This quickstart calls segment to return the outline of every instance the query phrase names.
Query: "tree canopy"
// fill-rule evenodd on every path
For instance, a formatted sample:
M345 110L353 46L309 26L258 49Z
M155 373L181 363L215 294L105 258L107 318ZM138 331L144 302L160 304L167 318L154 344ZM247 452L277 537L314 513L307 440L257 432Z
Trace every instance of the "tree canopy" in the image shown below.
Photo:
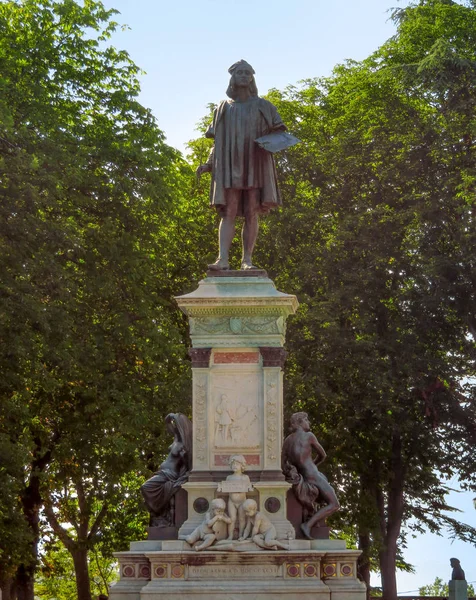
M196 225L184 201L193 180L190 169L177 151L167 146L151 112L137 102L139 70L125 53L106 45L116 24L100 2L86 1L21 0L0 3L0 196L1 258L0 441L6 448L1 467L8 485L2 489L2 576L18 566L16 585L26 597L33 598L33 577L40 534L40 510L43 505L48 525L71 553L75 563L79 598L90 598L86 553L105 536L125 493L130 491L132 475L140 476L156 465L162 450L163 415L172 409L190 410L190 388L185 321L176 310L172 297L183 290L184 282L197 279L197 262L187 241ZM30 549L11 536L11 526L18 521L21 511L26 520Z
M333 480L337 482L345 504L340 523L352 526L368 561L377 558L386 598L396 597L395 567L402 563L407 527L437 531L446 525L474 544L476 532L449 516L446 498L449 478L458 474L462 485L474 489L475 402L470 383L475 371L473 315L475 238L474 233L474 64L475 9L452 2L423 1L395 13L398 34L366 60L338 66L331 77L269 94L290 129L304 142L281 158L278 166L285 203L283 217L271 216L265 241L258 250L257 259L272 273L281 289L298 294L302 308L288 335L289 360L287 394L288 410L307 410L320 429L333 461ZM362 575L369 579L363 562Z

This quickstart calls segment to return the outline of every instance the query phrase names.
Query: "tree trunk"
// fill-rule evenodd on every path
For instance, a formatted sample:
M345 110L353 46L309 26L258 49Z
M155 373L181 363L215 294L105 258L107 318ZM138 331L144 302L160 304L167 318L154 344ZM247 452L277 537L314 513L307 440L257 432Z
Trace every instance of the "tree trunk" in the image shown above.
M51 459L51 447L45 452L40 439L35 439L35 443L34 458L31 465L31 474L28 484L24 490L21 498L23 514L27 522L32 534L31 551L31 560L27 563L21 565L18 569L15 582L16 582L17 596L18 600L34 600L34 577L38 561L38 546L40 537L39 518L40 511L43 501L40 490L40 475L45 469ZM56 433L53 437L53 446L59 436Z
M387 547L379 553L380 570L382 583L383 599L386 600L397 600L396 568L396 544L393 548Z
M22 564L18 569L16 577L15 585L17 592L17 600L34 600L34 573L37 565L30 565L30 566Z
M366 584L367 588L367 598L370 598L370 566L369 553L371 545L369 533L365 532L366 533L359 533L359 544L358 546L362 553L358 561L358 574L362 581Z
M73 559L75 571L78 600L92 600L90 588L90 583L88 565L88 550L85 548L77 548L71 551Z
M1 592L0 597L1 600L16 600L16 592L15 588L14 581L10 576L6 579L2 580L0 587Z
M31 551L31 557L30 562L21 564L18 569L15 580L18 600L34 600L34 575L36 570L38 558L39 528L39 511L41 503L41 497L39 491L39 480L37 476L32 476L30 480L30 485L26 488L22 498L23 513L25 518L32 533L32 541L30 545Z
M384 600L397 600L396 570L397 543L400 534L403 515L404 503L403 485L404 481L405 471L402 454L402 445L401 436L396 428L393 433L392 440L391 470L393 475L389 483L388 493L386 533L384 540L383 548L379 554L383 596Z

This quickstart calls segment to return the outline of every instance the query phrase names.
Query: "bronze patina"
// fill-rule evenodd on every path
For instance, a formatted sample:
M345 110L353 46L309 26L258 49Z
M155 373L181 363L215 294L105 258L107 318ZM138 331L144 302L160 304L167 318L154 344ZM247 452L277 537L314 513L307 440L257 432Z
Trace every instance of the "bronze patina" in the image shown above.
M311 431L307 413L299 412L292 415L291 420L291 428L293 432L284 440L282 452L282 469L287 481L293 484L293 489L296 496L303 508L304 521L301 525L301 530L308 539L313 539L311 532L312 527L319 524L338 510L340 506L334 490L324 475L318 470L317 465L321 464L326 458L326 453L314 435ZM325 505L317 509L317 502ZM313 460L313 450L317 457Z
M276 171L272 154L256 143L257 139L274 132L283 132L286 128L273 103L259 97L254 76L255 72L251 65L242 59L228 68L231 77L227 92L229 99L221 102L214 113L213 120L205 135L214 139L214 146L209 156L207 163L198 167L197 176L210 171L212 175L210 195L210 203L219 211L221 218L219 229L219 255L217 261L209 266L210 270L229 270L229 253L235 230L235 221L237 216L243 216L242 242L243 246L241 268L245 270L256 269L251 261L258 233L259 223L259 214L264 214L281 203L277 183Z

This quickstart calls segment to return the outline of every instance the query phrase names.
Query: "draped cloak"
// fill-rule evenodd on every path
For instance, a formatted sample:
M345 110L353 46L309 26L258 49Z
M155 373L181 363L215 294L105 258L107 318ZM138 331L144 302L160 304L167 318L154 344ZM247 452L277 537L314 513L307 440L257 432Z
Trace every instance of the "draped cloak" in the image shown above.
M237 215L243 216L243 202L246 202L246 190L260 189L260 212L265 213L271 208L281 204L277 183L276 170L272 154L258 146L255 142L257 138L275 131L282 131L286 128L275 106L267 100L254 96L243 102L228 100L222 101L215 111L212 123L204 136L214 139L215 144L208 160L212 167L212 181L210 193L210 204L219 210L226 206L225 189L237 189L243 192Z

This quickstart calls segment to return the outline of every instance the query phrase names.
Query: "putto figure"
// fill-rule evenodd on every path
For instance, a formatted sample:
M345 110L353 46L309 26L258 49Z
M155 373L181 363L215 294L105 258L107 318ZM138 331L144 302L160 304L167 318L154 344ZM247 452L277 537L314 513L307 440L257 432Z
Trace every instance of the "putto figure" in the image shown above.
M252 66L244 60L240 60L229 68L231 79L226 93L230 99L221 102L215 111L212 123L206 133L206 137L214 139L215 144L207 163L198 167L197 175L207 172L212 172L212 181L210 194L210 203L219 211L221 218L219 229L219 255L217 261L208 267L212 270L229 270L229 253L235 230L235 220L237 216L244 216L242 235L243 251L241 269L256 269L252 263L252 256L258 233L259 215L267 212L281 203L278 189L276 172L272 154L258 145L255 141L264 135L285 130L286 128L274 105L264 99L259 97Z
M282 543L276 539L277 535L275 527L265 515L258 511L256 500L248 499L243 504L244 512L247 520L245 529L242 537L239 537L240 541L244 541L250 537L255 544L264 549L268 549L275 550L280 549L289 550L289 544Z
M307 413L300 412L292 415L291 420L291 428L293 433L286 438L283 444L282 455L282 469L287 481L293 484L293 489L298 500L303 508L305 522L301 524L301 530L308 539L313 539L311 533L312 527L330 516L340 508L335 492L325 476L316 467L326 459L326 453L314 435L311 431ZM325 506L316 510L316 501L325 502ZM313 450L318 454L314 461L312 456Z
M243 504L247 500L246 492L252 489L251 482L249 476L244 474L246 466L246 459L241 455L233 455L230 459L230 466L234 473L227 476L226 481L241 484L243 491L230 492L228 500L228 512L231 519L228 529L228 539L232 541L237 517L239 525L238 534L239 539L243 536L246 522L246 516L244 511Z
M194 546L196 551L204 550L212 545L215 541L219 541L225 538L227 530L227 526L231 523L231 519L225 514L226 502L221 498L211 500L210 510L206 513L204 521L186 538L186 542L193 545L200 540L203 542Z

